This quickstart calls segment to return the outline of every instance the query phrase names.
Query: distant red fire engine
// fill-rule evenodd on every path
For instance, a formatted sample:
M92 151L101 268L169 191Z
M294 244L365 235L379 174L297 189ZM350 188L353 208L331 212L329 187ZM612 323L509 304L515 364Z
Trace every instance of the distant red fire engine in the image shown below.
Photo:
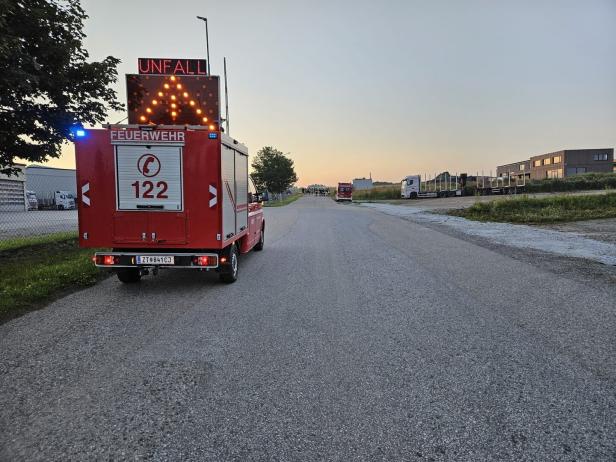
M338 183L335 199L337 202L344 201L352 201L352 193L353 187L351 183Z

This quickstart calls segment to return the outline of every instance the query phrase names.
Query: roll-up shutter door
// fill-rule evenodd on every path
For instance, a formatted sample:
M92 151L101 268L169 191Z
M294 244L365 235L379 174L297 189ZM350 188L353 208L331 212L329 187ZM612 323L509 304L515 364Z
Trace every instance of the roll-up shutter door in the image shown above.
M4 179L0 179L0 210L5 211L22 211L26 209L25 204L25 198L24 183L23 181L19 181Z

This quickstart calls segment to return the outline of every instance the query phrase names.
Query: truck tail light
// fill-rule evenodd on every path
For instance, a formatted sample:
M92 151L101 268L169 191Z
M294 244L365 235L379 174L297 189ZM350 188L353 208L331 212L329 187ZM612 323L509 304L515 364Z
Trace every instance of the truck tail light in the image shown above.
M104 258L104 264L107 265L113 265L115 262L114 256L110 255L105 255Z
M216 257L212 256L205 256L201 255L203 256L197 256L193 257L193 264L197 266L216 266Z
M94 255L96 256L92 257L92 261L97 265L111 266L117 264L119 264L120 260L120 256L108 255Z

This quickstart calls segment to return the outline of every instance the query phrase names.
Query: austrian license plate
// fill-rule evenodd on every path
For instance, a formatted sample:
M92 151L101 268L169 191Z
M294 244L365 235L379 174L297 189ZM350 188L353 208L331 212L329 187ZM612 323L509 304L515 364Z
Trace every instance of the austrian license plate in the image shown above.
M136 259L137 264L144 264L165 265L174 265L174 256L137 256Z

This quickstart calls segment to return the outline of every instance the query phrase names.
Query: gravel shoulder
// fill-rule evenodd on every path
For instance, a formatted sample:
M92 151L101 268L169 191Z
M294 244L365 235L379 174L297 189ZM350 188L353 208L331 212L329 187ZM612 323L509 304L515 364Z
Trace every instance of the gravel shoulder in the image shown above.
M426 208L412 207L403 207L387 204L366 203L361 206L374 209L389 215L401 217L419 223L439 225L456 230L463 234L479 237L494 243L524 250L528 249L547 252L565 257L581 258L609 265L616 266L616 244L609 242L604 242L586 237L579 233L558 231L550 228L506 223L479 222L459 217L435 213Z
M616 244L616 218L611 218L609 219L603 219L573 222L540 226L541 228L554 230L569 233L575 233L582 236L599 241L614 244Z

